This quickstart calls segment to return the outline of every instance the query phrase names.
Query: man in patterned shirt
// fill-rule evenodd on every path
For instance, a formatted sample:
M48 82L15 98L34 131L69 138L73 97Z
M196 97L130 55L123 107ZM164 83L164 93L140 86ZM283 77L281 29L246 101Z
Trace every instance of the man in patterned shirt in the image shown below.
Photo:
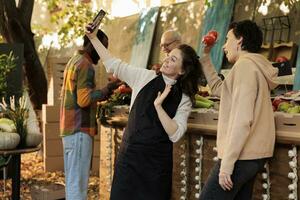
M62 138L64 153L64 166L66 181L66 199L71 200L83 200L87 199L87 193L89 173L91 160L93 136L97 134L96 115L97 102L106 99L119 84L112 82L100 90L95 89L95 72L94 67L98 62L100 58L87 36L84 36L84 42L82 50L79 50L77 54L71 58L66 67L64 73L64 80L62 90L62 97L60 113L60 133ZM100 30L98 30L97 36L107 49L108 43L108 37Z

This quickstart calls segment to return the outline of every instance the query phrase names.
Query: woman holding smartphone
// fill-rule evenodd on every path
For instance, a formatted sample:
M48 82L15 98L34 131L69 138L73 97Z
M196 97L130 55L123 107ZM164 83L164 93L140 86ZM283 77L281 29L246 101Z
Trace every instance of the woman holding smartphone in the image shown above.
M187 120L191 110L193 98L198 89L197 82L201 74L201 66L196 53L192 47L183 44L171 51L163 63L158 75L155 71L131 66L112 56L110 53L95 36L96 31L92 32L87 31L87 35L104 63L107 72L112 72L115 76L124 81L133 89L128 123L124 133L121 146L115 168L110 200L128 199L133 200L169 200L171 197L172 175L172 157L173 143L179 140L187 129Z

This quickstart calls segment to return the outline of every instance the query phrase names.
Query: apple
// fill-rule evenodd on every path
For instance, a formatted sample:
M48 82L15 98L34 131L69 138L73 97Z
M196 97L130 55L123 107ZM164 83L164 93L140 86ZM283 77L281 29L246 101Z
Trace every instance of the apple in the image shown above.
M272 104L275 108L276 111L278 109L278 105L283 102L285 101L281 99L282 98L276 97L275 98L272 102Z
M216 41L218 37L218 32L216 30L212 30L210 31L209 31L207 35L210 35L214 37Z
M214 36L210 35L205 35L202 40L202 44L203 43L207 46L211 46L216 42L216 38Z
M300 106L294 106L289 108L288 107L287 113L294 114L299 113L300 111Z
M288 109L294 106L291 106L293 105L287 102L281 102L278 106L278 110L277 108L278 111L287 112Z
M275 61L275 62L279 63L288 61L288 59L284 56L280 56L276 58Z

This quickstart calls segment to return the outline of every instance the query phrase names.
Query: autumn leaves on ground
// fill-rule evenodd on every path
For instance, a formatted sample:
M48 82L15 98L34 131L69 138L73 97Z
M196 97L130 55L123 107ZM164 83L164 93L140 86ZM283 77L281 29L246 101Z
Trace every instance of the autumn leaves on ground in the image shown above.
M42 157L37 153L31 153L29 154L22 155L21 178L21 200L28 200L32 199L31 196L31 188L34 187L36 188L51 184L55 184L56 183L64 185L64 176L63 172L44 172L43 167L43 162ZM100 199L99 196L99 177L90 176L88 194L88 199L92 200L96 199ZM6 192L4 192L4 181L0 179L0 199L3 200L9 199L11 194L11 179L6 180Z

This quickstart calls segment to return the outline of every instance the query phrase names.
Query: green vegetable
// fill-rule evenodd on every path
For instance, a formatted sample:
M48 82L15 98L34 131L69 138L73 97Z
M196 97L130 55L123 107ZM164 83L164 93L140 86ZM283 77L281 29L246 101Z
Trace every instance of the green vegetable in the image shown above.
M195 103L195 107L198 108L209 108L213 107L214 104L212 103L202 101L196 100Z
M201 96L201 95L196 94L195 97L196 100L204 102L211 104L214 104L214 102L206 98Z
M7 91L7 75L15 68L16 64L16 59L18 59L14 56L12 50L8 55L6 54L0 54L0 96L5 96Z
M13 121L7 118L0 118L0 129L4 131L5 132L16 132L16 129Z

